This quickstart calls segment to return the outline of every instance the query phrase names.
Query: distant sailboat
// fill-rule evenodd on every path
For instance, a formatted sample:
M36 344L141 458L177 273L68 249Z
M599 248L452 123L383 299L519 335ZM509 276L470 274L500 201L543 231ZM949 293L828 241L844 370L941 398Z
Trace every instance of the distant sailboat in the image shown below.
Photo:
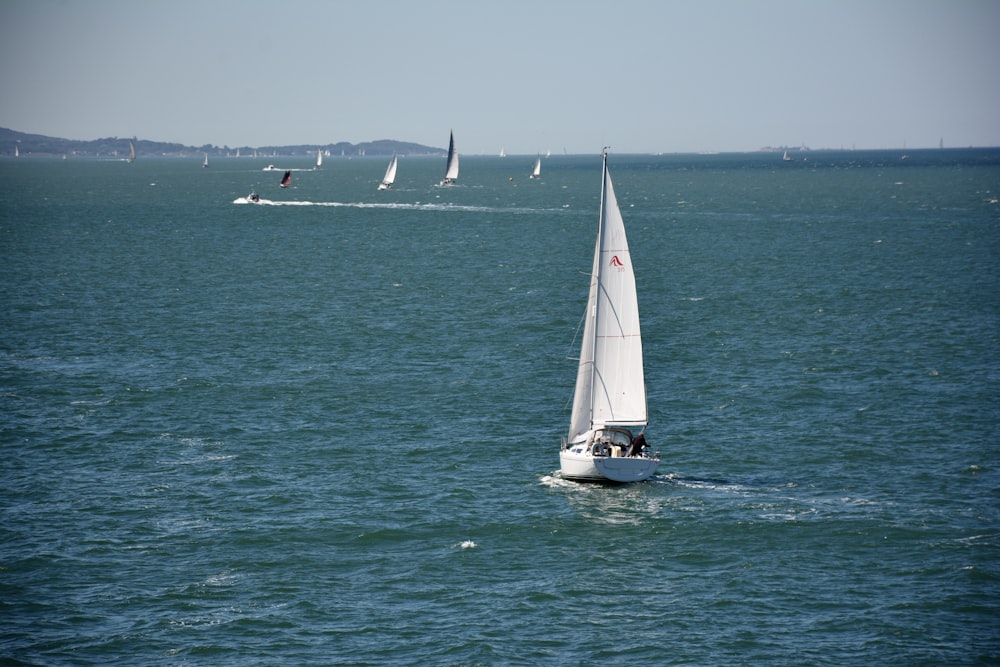
M281 179L280 186L282 188L287 188L290 184L292 179L291 175L291 171L285 171L283 178Z
M502 147L499 154L499 157L504 158L502 157L506 157L506 153L504 148Z
M16 158L20 156L19 149L19 148L16 144L15 146L15 153L14 155Z
M569 430L560 450L560 468L563 477L581 481L630 482L645 480L654 474L660 462L659 453L650 454L643 433L648 420L644 379L642 346L635 279L623 222L607 166L607 154L605 148L600 211L589 293L584 316L584 328ZM635 427L642 428L634 437L630 429Z
M450 137L449 147L445 177L440 183L440 185L453 185L457 180L459 173L459 157L455 147L454 136L452 131Z
M208 155L206 151L204 154L204 160L202 165L203 169L209 167L209 164Z
M535 162L532 172L530 176L531 179L535 179L540 177L541 159L542 158L538 157Z
M317 154L317 158L316 163L314 169L320 169L322 165L322 150L318 148Z
M394 153L385 173L383 180L377 190L386 190L391 188L395 180L397 168L397 157Z
M133 140L129 140L129 153L128 162L133 163L136 158L136 153L135 146Z
M788 154L787 150L785 150L783 156L783 161L793 161L793 158Z

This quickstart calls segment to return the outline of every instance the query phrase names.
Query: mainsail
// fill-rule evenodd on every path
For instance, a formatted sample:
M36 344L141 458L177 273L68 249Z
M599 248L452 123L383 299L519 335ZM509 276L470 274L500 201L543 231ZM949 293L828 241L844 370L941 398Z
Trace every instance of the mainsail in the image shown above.
M595 427L608 426L634 427L647 425L647 415L642 350L635 280L623 221L614 191L605 155L600 219L593 261L591 283L585 316L584 331L569 433L570 442Z
M397 156L394 154L387 168L382 182L379 187L380 190L389 189L393 184L396 176L397 166Z
M445 176L442 182L443 186L452 184L457 180L459 173L459 157L455 147L454 136L452 131L450 137L448 156Z

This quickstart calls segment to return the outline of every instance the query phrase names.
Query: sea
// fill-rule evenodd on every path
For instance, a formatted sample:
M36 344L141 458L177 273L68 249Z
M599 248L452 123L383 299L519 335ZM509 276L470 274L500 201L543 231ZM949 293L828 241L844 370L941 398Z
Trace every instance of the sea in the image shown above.
M462 156L459 183L443 188L444 157L402 156L394 189L377 192L389 157L330 157L315 171L312 157L186 159L142 156L136 161L21 156L0 161L0 665L756 665L1000 665L1000 148L860 151L688 155L608 155L637 276L650 419L646 438L663 459L654 478L616 487L562 480L557 456L568 421L600 199L601 153L543 157L540 179L528 179L536 156ZM263 204L238 203L253 189Z

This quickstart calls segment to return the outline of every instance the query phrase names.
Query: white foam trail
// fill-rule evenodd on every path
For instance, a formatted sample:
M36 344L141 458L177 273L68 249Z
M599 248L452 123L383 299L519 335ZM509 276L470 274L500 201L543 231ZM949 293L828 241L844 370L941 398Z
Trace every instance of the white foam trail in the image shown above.
M254 203L267 206L330 207L356 208L363 209L386 209L432 211L479 212L530 214L541 212L560 212L558 209L503 208L449 204L413 203L414 204L400 203L341 202L287 201L274 201L261 198L258 202L249 202L246 197L239 197L233 201L233 204L243 204Z

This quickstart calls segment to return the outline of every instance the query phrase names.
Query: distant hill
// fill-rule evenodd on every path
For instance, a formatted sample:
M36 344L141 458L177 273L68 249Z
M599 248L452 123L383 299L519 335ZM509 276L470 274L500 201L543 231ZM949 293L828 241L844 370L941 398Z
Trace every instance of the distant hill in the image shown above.
M411 143L385 139L355 144L347 142L286 146L185 146L180 144L140 139L135 139L137 156L159 156L182 157L200 156L204 153L217 157L240 154L245 157L256 154L262 157L275 156L315 155L317 150L322 150L332 156L388 156L394 153L401 155L421 155L444 156L447 150ZM129 137L111 137L87 141L58 138L18 132L7 128L0 128L0 155L13 156L16 150L21 156L37 155L95 157L123 156L129 153Z

